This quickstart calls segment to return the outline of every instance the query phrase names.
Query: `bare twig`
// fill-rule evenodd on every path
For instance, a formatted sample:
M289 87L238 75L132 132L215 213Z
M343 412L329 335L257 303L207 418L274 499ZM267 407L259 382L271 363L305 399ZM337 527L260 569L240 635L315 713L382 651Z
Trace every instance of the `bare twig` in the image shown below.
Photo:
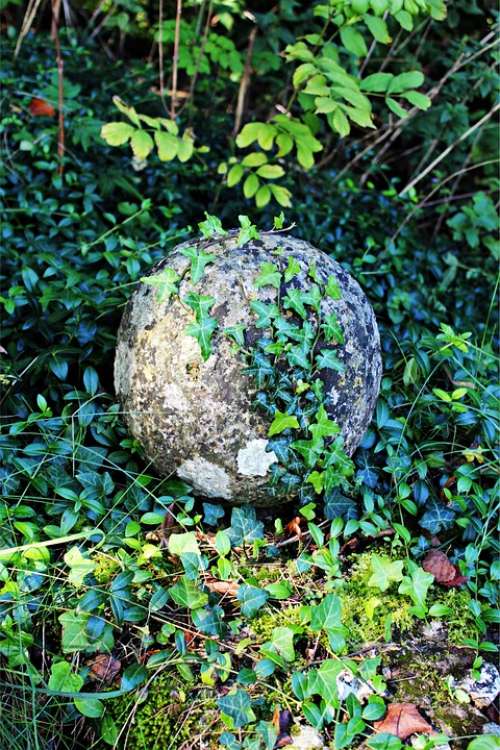
M163 16L164 0L159 0L159 29L158 48L159 70L159 84L160 98L165 111L168 115L168 108L165 100L164 87L164 66L163 43Z
M58 144L57 148L59 164L58 171L59 175L62 175L64 167L65 136L64 125L64 69L59 36L59 23L61 4L61 0L52 0L52 15L51 36L54 42L56 53L58 84Z
M240 83L238 94L237 106L235 116L235 121L233 131L233 135L236 135L240 129L243 116L246 96L251 76L251 65L253 49L257 32L257 26L254 26L251 31L249 36L245 63L244 70Z
M177 0L176 11L176 19L174 43L174 48L172 66L172 77L171 100L171 104L170 113L171 119L175 119L176 113L178 78L178 63L179 53L180 31L182 12L182 0Z

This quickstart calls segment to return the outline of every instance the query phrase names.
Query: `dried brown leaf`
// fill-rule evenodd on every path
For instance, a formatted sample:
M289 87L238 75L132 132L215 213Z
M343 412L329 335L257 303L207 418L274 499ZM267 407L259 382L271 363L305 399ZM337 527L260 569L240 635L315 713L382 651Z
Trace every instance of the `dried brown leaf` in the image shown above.
M385 732L394 735L400 739L404 740L416 733L433 734L434 730L419 712L417 707L413 704L407 703L395 703L388 706L386 717L381 721L374 723L374 731L376 734Z

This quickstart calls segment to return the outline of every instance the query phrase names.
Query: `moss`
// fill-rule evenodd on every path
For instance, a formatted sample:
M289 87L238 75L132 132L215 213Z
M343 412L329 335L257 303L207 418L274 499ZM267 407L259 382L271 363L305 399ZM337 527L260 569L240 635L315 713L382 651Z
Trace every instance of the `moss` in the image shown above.
M267 611L252 620L250 624L251 631L256 637L258 642L262 643L271 639L274 628L284 626L293 626L306 628L308 619L303 607L299 606L292 606L279 610Z
M130 721L130 726L122 735L127 738L122 750L163 750L167 748L191 747L191 742L203 733L207 732L204 738L207 750L214 750L218 747L215 737L219 735L216 725L220 720L213 692L207 688L187 696L183 689L183 683L171 672L162 672L151 682L143 703L137 704L127 696L111 701L111 712L118 726ZM221 724L220 731L224 731Z
M446 625L448 634L448 640L451 645L459 645L463 644L464 639L477 639L477 629L474 616L471 611L470 606L472 599L468 591L464 589L453 588L446 591L436 590L430 598L429 605L438 604L445 606L450 611L444 616L443 621Z
M97 582L100 584L108 582L112 576L120 567L119 562L109 555L101 552L97 552L92 557L92 561L97 564L94 572L94 576Z

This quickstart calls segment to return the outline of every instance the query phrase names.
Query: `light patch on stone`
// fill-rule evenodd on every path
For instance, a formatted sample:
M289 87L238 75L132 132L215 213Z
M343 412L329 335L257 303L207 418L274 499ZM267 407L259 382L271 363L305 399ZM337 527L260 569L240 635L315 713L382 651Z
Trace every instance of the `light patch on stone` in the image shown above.
M129 389L129 385L134 371L134 356L127 343L120 341L117 346L115 359L114 362L114 376L115 390L119 393L127 393Z
M164 408L168 408L180 411L187 411L190 407L189 403L185 397L181 388L176 383L169 383L164 386L164 398L163 402Z
M238 469L238 473L247 476L258 476L262 477L266 476L270 465L278 461L277 457L274 451L267 452L268 440L264 439L255 439L248 442L245 447L239 450L237 458Z
M229 476L224 469L208 461L200 456L194 458L185 460L177 470L178 476L193 486L194 490L209 497L230 500L232 496Z

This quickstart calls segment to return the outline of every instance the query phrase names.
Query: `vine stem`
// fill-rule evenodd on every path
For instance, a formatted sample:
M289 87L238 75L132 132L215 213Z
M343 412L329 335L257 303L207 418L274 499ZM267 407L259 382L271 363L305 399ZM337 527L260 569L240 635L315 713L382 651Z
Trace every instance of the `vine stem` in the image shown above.
M64 163L65 140L64 119L64 69L59 36L59 20L60 16L61 0L52 0L52 13L51 36L55 46L58 82L58 139L57 150L59 163L58 170L59 175L63 175Z

